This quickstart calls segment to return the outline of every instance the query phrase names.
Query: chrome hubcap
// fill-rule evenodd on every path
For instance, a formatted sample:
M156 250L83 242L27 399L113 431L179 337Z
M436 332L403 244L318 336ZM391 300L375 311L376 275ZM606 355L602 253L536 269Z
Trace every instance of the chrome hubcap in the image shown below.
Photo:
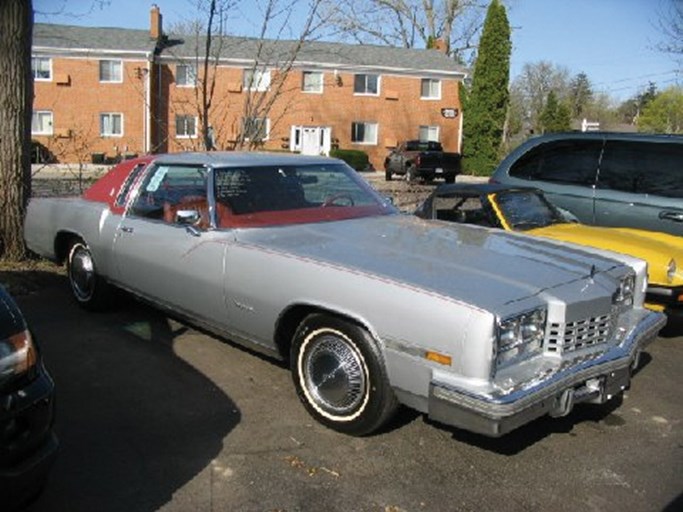
M73 291L78 299L83 301L90 299L94 291L95 283L95 275L93 262L90 253L86 250L80 247L75 249L71 257L69 276Z
M343 415L352 412L362 403L366 390L366 377L360 355L342 338L328 334L321 337L306 355L303 367L306 386L317 405L331 413Z

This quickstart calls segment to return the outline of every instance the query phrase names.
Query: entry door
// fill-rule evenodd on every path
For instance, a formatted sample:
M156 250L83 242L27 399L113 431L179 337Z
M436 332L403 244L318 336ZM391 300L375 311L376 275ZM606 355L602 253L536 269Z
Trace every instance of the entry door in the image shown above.
M328 156L331 148L331 127L309 126L293 126L291 138L292 142L289 148L293 151L299 151L303 154L310 155L323 155Z
M320 155L321 151L320 138L320 128L316 127L303 127L302 132L302 148L301 153L307 155Z

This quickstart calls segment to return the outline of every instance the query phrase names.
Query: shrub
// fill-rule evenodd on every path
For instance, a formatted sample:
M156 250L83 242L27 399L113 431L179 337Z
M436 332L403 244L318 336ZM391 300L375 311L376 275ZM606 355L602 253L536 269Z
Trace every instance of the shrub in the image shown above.
M346 163L357 171L365 171L369 165L369 158L366 152L359 150L337 149L333 149L329 152L331 157L338 158L345 161Z

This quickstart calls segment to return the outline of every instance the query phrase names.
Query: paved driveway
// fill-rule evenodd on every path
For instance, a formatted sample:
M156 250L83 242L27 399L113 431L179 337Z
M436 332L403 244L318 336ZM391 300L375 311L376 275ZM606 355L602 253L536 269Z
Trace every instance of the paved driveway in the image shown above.
M176 322L131 299L109 314L84 313L70 302L63 277L39 292L18 298L43 347L45 359L57 383L58 432L62 449L45 492L29 510L38 511L317 511L453 511L457 510L536 511L654 511L683 509L683 376L683 336L658 339L644 356L641 369L619 408L581 406L568 419L543 419L504 438L491 440L429 423L423 416L405 411L386 433L359 440L332 432L311 421L298 402L286 368Z

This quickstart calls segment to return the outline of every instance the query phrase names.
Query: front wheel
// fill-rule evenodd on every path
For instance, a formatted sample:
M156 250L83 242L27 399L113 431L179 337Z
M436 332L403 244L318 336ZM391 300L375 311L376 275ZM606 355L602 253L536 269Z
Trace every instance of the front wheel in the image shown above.
M95 263L90 250L85 242L81 240L74 241L69 250L68 257L66 265L68 278L73 297L78 304L85 309L90 310L102 310L108 305L111 293L110 287L104 279L97 274Z
M392 173L389 169L385 170L385 181L391 181L392 179Z
M398 406L398 402L389 383L379 349L367 331L359 326L333 316L322 314L315 314L306 318L298 328L291 348L291 368L294 382L298 396L311 416L321 423L339 432L357 436L367 435L377 430L390 419Z

